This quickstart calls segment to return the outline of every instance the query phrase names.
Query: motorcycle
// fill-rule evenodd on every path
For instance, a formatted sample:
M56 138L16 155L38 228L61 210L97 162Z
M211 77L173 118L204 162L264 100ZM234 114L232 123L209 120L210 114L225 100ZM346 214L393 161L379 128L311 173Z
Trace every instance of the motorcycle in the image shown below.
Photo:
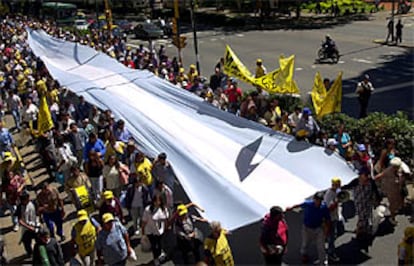
M338 63L340 55L338 50L336 47L336 45L329 53L327 47L323 42L321 46L317 52L317 54L319 61L322 61L327 59L331 59L334 64Z

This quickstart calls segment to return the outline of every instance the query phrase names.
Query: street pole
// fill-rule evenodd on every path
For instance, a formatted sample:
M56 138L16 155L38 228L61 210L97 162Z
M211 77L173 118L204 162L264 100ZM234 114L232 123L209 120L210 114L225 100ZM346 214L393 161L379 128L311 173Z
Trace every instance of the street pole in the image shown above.
M394 21L395 5L395 0L392 0L392 10L391 19L393 23L393 25L391 31L391 39L393 43L394 41Z
M198 75L201 75L200 65L199 61L198 44L197 39L196 24L194 10L194 0L191 0L191 17L193 32L194 46L196 58L196 66L198 73Z
M98 10L99 12L98 7L98 0L95 0L95 7L96 17L96 21L97 29L99 29L99 17Z
M180 32L179 13L179 5L178 0L174 0L174 9L173 28L173 40L175 37L175 39L178 45L180 38ZM178 55L178 59L181 65L183 65L182 56L181 47L179 44L177 47Z

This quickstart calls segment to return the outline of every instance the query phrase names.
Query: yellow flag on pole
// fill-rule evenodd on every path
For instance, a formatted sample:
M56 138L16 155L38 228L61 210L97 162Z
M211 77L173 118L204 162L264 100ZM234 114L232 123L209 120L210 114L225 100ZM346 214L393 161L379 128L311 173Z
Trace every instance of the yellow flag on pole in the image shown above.
M38 130L40 134L41 134L53 128L54 127L49 108L47 102L45 94L41 94L39 101L39 105L38 124Z
M280 68L276 69L269 73L264 76L255 79L255 84L261 87L265 90L270 93L291 94L299 94L299 89L296 83L293 79L294 67L294 60L295 56L293 55L287 58L280 56L279 61Z
M251 84L255 86L254 78L250 71L247 68L239 59L232 50L229 45L226 45L226 50L224 58L224 73L228 75L229 76L238 78L238 79Z
M324 115L337 112L341 112L342 96L342 72L339 73L331 88L327 91L323 83L322 77L321 77L319 72L316 72L313 88L311 94L312 100L314 107L316 115L320 120Z

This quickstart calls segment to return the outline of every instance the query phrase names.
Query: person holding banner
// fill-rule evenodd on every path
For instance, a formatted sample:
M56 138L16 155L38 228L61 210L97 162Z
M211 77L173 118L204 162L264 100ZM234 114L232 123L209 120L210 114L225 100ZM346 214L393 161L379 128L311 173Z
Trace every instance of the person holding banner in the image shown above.
M256 60L256 67L255 78L259 78L267 74L267 70L266 69L263 65L262 58L261 60L260 58Z

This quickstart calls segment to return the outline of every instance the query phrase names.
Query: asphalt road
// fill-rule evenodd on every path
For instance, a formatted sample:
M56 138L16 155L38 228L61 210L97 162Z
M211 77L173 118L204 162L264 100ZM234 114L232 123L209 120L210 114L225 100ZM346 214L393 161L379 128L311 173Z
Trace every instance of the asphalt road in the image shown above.
M369 111L380 111L388 113L394 113L398 110L402 110L408 113L410 117L414 118L413 100L414 82L413 76L414 70L414 37L413 33L414 25L414 16L403 17L402 21L405 26L403 30L403 42L401 46L387 46L373 42L377 40L384 40L386 36L387 12L375 14L368 20L356 21L326 28L321 25L316 25L313 29L295 30L288 29L282 30L259 30L245 31L241 30L235 31L217 28L213 29L200 25L198 35L199 57L202 75L208 77L213 73L215 65L224 54L226 44L228 43L244 64L254 73L256 58L262 58L267 70L271 71L278 67L278 56L295 54L295 78L301 90L302 99L307 99L307 95L312 88L315 72L319 71L322 76L334 80L339 72L343 70L343 112L354 116L358 115L358 106L356 97L354 93L356 84L364 74L369 74L376 90L372 96ZM316 62L316 53L324 37L328 33L332 36L339 48L341 56L338 64L320 63ZM187 46L182 52L184 64L188 65L196 62L193 43L193 35L191 31L187 31ZM161 43L167 44L167 53L172 56L177 55L177 49L167 40L156 41L156 48ZM249 84L240 84L243 89L250 89Z

